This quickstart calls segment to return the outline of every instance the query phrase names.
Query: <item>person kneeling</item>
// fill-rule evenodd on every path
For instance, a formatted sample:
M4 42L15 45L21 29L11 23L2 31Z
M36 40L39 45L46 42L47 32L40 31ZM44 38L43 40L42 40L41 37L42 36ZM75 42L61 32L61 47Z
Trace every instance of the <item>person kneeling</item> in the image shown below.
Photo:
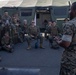
M9 51L7 52L12 52L11 40L8 32L6 32L2 38L1 42L2 48L2 50Z

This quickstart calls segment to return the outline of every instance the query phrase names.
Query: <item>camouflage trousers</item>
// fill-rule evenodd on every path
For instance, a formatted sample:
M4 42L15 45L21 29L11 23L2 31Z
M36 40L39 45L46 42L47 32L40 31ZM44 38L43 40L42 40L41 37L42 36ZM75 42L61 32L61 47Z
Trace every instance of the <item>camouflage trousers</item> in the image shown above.
M18 43L19 42L23 42L23 38L24 34L20 33L16 33L18 34L14 34L12 38L14 44Z
M49 37L49 43L50 47L55 48L55 49L59 48L59 46L51 35L49 35L48 39Z
M12 47L13 49L12 44L8 44L11 46L9 48L8 45L4 45L3 44L2 49L9 52L12 51Z
M31 44L32 37L28 35L27 37L26 35L26 40L28 44L28 45L32 45ZM43 44L43 36L41 35L36 36L38 37L34 37L34 39L40 39L40 44Z
M48 38L48 35L47 37L48 32L45 30L45 38L49 39Z
M66 50L63 52L61 64L60 75L76 75L76 51L72 51Z

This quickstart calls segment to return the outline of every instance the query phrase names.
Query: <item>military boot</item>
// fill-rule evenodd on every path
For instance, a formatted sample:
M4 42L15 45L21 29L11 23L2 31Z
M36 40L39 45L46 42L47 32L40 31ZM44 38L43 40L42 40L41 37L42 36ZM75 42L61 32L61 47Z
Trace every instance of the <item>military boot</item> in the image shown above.
M43 49L45 48L41 45L43 44L40 44L40 48Z
M31 48L31 46L29 46L28 45L27 50L30 50Z

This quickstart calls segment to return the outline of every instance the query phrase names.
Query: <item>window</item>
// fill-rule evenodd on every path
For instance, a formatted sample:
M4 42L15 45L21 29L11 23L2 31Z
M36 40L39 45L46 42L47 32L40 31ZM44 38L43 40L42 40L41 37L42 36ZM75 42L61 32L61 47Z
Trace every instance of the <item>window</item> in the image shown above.
M32 14L32 9L22 9L21 12L21 16L31 16Z
M54 15L57 16L62 16L67 14L67 9L64 7L60 7L58 8L54 8Z

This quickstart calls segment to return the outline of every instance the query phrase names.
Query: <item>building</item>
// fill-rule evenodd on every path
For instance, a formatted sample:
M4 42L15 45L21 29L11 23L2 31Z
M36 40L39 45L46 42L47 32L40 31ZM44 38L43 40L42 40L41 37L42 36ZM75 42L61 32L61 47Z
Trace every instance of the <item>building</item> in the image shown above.
M31 20L34 19L36 23L36 25L37 25L41 28L45 28L43 24L44 20L48 20L46 21L50 20L54 20L57 21L57 22L60 26L64 18L68 17L68 13L71 3L75 2L76 0L0 0L0 14L4 14L3 13L6 9L9 13L11 15L14 13L18 12L20 16L21 20L26 19L27 19L29 24L30 24Z

